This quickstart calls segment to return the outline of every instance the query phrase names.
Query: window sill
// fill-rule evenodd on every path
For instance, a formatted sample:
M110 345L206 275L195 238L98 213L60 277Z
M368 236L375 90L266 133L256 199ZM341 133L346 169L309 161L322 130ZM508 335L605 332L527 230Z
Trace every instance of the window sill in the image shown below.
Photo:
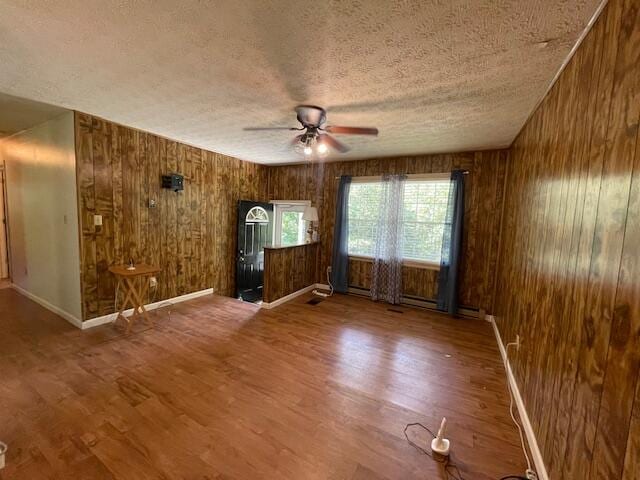
M288 245L277 245L265 246L264 249L267 250L277 250L300 247L309 246L315 245L321 243L318 241L311 241L313 242Z
M429 262L406 259L402 261L402 265L407 267L432 270L436 271L440 271L440 264ZM369 263L373 263L373 257L357 255L349 255L349 259L352 260L360 261Z

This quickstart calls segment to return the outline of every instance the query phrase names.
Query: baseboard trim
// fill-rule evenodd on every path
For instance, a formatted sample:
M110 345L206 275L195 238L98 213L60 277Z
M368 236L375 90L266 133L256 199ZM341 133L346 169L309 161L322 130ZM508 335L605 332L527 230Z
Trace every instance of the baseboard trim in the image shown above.
M78 318L66 311L52 304L48 301L34 294L14 283L11 283L11 288L50 311L63 318L73 325L78 328L82 328L82 320Z
M321 284L312 284L310 285L276 300L268 303L266 302L261 303L261 308L267 309L271 309L276 307L289 301L297 297L313 290L317 288L329 288Z
M159 307L182 302L207 295L213 294L214 290L213 288L207 289L175 297L145 305L145 309L149 311L159 308ZM82 323L80 328L84 330L115 321L118 313L114 313L87 320ZM124 316L130 316L133 312L133 308L123 311Z
M541 480L549 480L543 458L522 398L514 375L510 366L505 345L504 345L497 325L493 316L487 316L487 319L492 325L503 362L509 384L513 393L516 406L518 410L522 425L533 460L538 478Z
M446 314L446 312L442 312L437 309L437 301L425 298L400 295L400 306L407 306L422 308L436 312ZM471 318L479 318L479 311L468 307L464 307L460 306L458 312L459 316ZM348 287L348 293L358 296L365 297L370 299L370 290L359 287Z

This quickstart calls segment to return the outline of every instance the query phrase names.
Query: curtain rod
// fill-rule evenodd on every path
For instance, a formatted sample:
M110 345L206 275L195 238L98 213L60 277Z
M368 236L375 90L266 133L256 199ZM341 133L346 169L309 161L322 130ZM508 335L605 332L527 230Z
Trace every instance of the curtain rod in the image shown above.
M431 173L425 173L407 174L408 177L417 176L439 175L450 173L450 172L435 172ZM385 174L380 174L382 175L370 176L359 176L362 177L381 177ZM469 170L465 170L462 173L467 176L470 172ZM341 176L336 176L333 178L337 179L341 178ZM353 176L353 178L358 178L358 176Z

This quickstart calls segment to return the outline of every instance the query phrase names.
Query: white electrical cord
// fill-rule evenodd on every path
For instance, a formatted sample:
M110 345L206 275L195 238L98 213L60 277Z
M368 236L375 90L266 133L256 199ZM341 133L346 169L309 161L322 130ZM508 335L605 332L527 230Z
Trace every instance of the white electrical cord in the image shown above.
M509 382L507 382L508 389L510 397L510 405L509 409L512 420L518 428L522 449L527 463L527 473L532 472L531 463L526 449L522 427L516 419L513 411L514 395L512 391L511 386ZM511 342L506 345L506 351L507 363L509 360L508 352L510 346L518 346L518 342Z
M327 281L330 288L330 292L328 294L317 289L314 289L312 293L318 296L326 298L332 296L334 292L334 288L331 282L330 277L331 267L327 267L326 273L327 277Z

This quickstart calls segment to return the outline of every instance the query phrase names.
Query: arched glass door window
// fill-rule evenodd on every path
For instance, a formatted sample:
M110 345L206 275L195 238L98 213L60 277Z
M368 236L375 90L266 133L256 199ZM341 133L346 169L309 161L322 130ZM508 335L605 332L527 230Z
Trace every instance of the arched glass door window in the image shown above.
M249 210L246 216L246 222L251 223L268 223L269 219L268 214L264 208L256 206Z

